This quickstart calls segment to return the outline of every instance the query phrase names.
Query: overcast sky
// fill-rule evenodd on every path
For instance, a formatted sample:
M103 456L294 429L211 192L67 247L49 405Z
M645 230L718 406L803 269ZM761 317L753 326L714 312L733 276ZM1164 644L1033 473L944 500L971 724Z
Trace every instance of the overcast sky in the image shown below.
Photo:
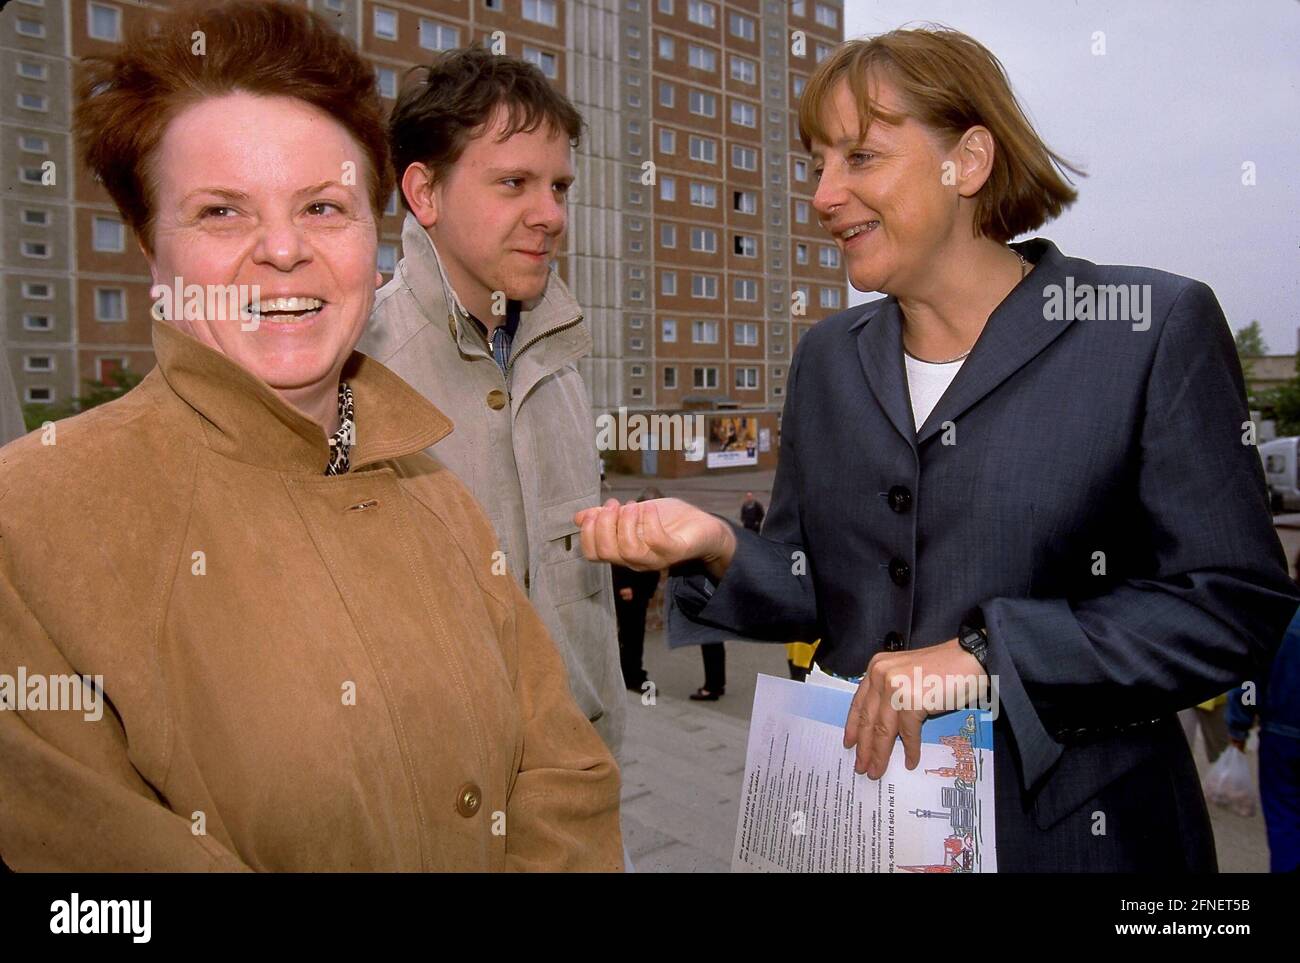
M937 22L972 34L1000 59L1024 108L1049 146L1089 173L1076 183L1080 196L1074 207L1039 231L1066 253L1096 262L1146 265L1203 280L1214 289L1234 330L1258 318L1271 353L1293 354L1300 320L1300 10L1299 0L1135 0L1131 2L1010 0L845 0L846 37L860 37L923 21ZM1242 164L1254 161L1256 186L1242 185ZM1092 54L1095 31L1105 34L1105 55ZM851 292L854 303L879 296Z

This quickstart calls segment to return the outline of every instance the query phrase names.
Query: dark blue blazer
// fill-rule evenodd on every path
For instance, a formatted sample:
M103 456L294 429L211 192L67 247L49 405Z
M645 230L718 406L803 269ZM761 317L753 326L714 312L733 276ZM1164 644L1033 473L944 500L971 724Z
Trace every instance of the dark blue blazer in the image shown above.
M1271 521L1260 457L1250 441L1243 379L1229 327L1209 286L1147 268L1102 265L1063 256L1049 240L1013 244L1035 267L992 314L973 350L919 432L914 427L905 374L899 304L890 297L825 318L802 338L792 359L772 502L760 536L735 526L739 545L732 567L717 586L698 573L674 580L675 617L772 641L822 638L816 660L835 674L857 676L880 650L925 647L951 639L967 613L981 614L990 636L988 668L999 679L1001 710L995 728L998 851L1001 870L1215 869L1213 839L1195 768L1175 712L1229 690L1267 665L1300 600ZM1054 289L1079 297L1086 287L1123 284L1149 296L1147 323L1050 310Z

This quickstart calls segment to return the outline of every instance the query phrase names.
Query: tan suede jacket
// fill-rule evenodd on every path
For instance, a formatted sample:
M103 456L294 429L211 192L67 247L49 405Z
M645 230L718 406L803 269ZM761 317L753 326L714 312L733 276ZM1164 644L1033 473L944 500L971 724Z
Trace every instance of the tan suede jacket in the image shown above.
M0 708L0 857L16 870L620 870L619 776L612 757L568 691L562 658L513 578L494 563L495 537L479 507L452 474L421 451L452 430L440 412L385 367L358 352L343 373L354 392L357 432L348 475L325 477L328 448L323 431L235 362L161 322L153 328L158 367L128 396L0 448L0 676L103 676L103 716L57 708Z

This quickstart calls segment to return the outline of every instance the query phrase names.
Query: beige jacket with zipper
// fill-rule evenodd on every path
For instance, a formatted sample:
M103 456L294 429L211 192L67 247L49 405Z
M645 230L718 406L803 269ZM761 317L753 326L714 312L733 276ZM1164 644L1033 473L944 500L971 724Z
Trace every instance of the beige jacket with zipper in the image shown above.
M579 509L600 504L600 487L594 423L588 390L575 364L593 345L579 306L561 280L553 274L542 298L522 311L505 376L493 358L488 345L447 285L431 239L409 213L403 228L403 257L392 280L380 290L367 332L357 348L391 368L450 418L455 430L437 446L436 457L463 480L487 513L507 556L501 560L522 585L562 653L574 698L616 756L623 736L625 708L609 567L583 558L573 514Z

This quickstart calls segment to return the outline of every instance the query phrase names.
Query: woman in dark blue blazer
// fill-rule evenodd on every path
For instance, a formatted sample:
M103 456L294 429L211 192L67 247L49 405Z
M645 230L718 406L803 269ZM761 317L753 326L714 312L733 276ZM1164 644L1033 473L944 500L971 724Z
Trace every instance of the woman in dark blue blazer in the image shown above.
M586 555L650 569L695 560L700 573L675 582L675 599L687 618L755 638L822 638L817 664L830 673L861 680L845 730L859 770L879 779L897 738L915 767L924 710L889 698L911 675L997 679L1001 710L994 725L998 864L1003 871L1213 870L1216 863L1209 818L1176 712L1227 690L1265 665L1300 601L1272 525L1232 336L1211 290L1203 283L1146 268L1099 265L1066 256L1046 239L1007 244L1060 213L1076 196L1021 111L997 60L974 40L951 30L898 31L840 47L812 76L800 106L800 128L820 179L813 206L842 251L853 286L889 296L826 318L801 339L792 362L772 504L760 536L673 499L580 513Z

